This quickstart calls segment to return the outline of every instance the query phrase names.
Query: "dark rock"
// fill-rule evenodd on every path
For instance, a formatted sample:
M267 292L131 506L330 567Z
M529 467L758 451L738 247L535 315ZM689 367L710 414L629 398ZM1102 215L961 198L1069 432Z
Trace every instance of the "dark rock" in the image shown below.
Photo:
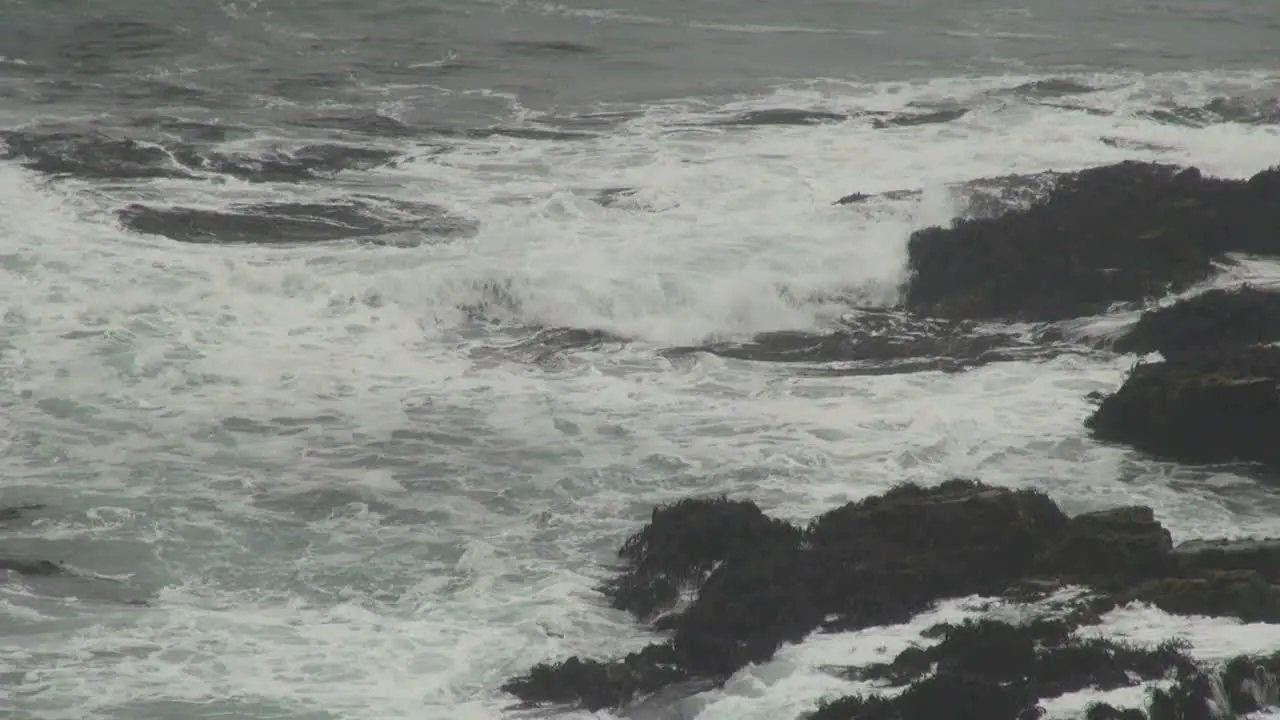
M871 666L851 673L856 679L885 681L894 687L921 682L929 672L957 676L979 684L1019 688L1026 711L1035 707L1037 701L1087 689L1110 690L1164 677L1174 669L1195 669L1194 662L1182 652L1183 646L1170 642L1150 649L1098 639L1082 639L1073 636L1074 625L1062 619L1039 618L1021 625L986 619L970 620L958 625L944 625L932 628L930 633L944 636L939 644L926 648L912 646L898 655L891 663Z
M873 117L872 124L874 128L881 129L900 127L907 127L930 124L938 124L950 122L962 117L970 111L966 108L948 108L916 113L894 113Z
M1231 540L1219 539L1186 541L1174 548L1174 555L1183 574L1193 575L1212 570L1250 570L1273 582L1280 582L1280 539L1258 539Z
M1257 462L1271 468L1280 467L1280 444L1274 441L1280 426L1280 394L1276 393L1280 378L1280 348L1258 347L1227 351L1213 351L1183 355L1167 361L1138 364L1117 391L1105 398L1085 423L1097 440L1123 443L1156 456L1187 463Z
M472 356L480 356L493 354L534 364L550 369L561 365L566 354L573 352L619 348L630 342L627 338L599 329L556 327L536 330L530 335L512 344L497 348L488 347L472 350Z
M473 232L474 224L457 218L438 206L379 198L358 196L330 203L265 203L233 206L225 210L184 207L166 207L132 204L118 211L119 218L127 228L140 233L164 236L180 242L285 244L357 239L369 242L385 242L385 236L412 232L420 237L452 237Z
M689 679L690 674L678 666L674 649L669 643L649 646L618 661L603 662L572 657L560 663L536 665L528 674L509 680L502 686L502 690L520 698L527 707L545 703L577 703L590 710L622 706L637 696L657 691L665 686Z
M1066 342L1052 342L1041 333L992 328L973 322L920 317L901 312L875 309L859 309L845 314L839 328L826 331L777 331L762 333L745 342L719 342L697 346L670 348L664 354L678 356L696 352L706 352L722 357L751 361L820 364L840 363L839 374L885 374L934 370L953 371L980 366L992 362L1046 358L1070 351L1084 351L1082 345Z
M843 122L858 118L868 117L873 128L882 129L944 123L958 119L969 113L967 108L923 109L919 111L893 112L885 111L860 111L848 113L799 108L770 108L743 112L698 123L674 123L679 127L699 127L745 128L763 126L800 126Z
M1214 289L1165 307L1145 312L1133 328L1114 343L1114 349L1120 352L1142 354L1158 351L1166 360L1201 353L1208 349L1226 349L1280 341L1280 293L1261 290L1248 286L1236 289Z
M0 522L14 520L18 519L26 512L44 509L47 506L43 504L28 504L18 506L0 507Z
M0 570L13 572L19 575L34 576L49 576L60 575L66 572L65 568L60 564L44 560L34 560L15 558L0 558Z
M880 496L845 505L819 517L805 531L763 514L753 503L723 499L692 499L655 509L651 523L625 543L620 553L627 562L620 575L603 589L614 605L644 618L672 605L684 589L701 587L693 604L675 621L670 659L686 676L723 679L746 664L768 660L782 643L799 641L830 618L827 627L862 627L908 618L938 598L997 590L1029 569L1039 553L1060 536L1068 518L1041 493L993 488L974 481L952 480L930 489L906 484ZM509 686L515 695L531 703L554 693L558 702L592 703L592 697L566 694L581 674L583 665L562 665L540 665L538 671ZM610 694L634 686L608 675Z
M1021 626L981 619L943 628L944 640L931 648L910 647L889 664L872 666L857 674L858 678L887 680L894 685L911 684L900 696L857 696L825 701L806 720L887 718L972 717L987 720L1010 720L1039 717L1043 712L1037 701L1087 689L1104 691L1173 676L1173 687L1151 690L1147 710L1119 709L1100 703L1091 705L1084 716L1090 720L1207 720L1215 717L1209 702L1219 701L1214 688L1222 687L1227 703L1222 718L1278 707L1275 676L1280 669L1280 653L1264 659L1244 656L1233 659L1220 669L1200 667L1178 643L1165 643L1149 649L1097 639L1082 640L1071 635L1072 628L1060 620L1040 618ZM982 698L981 712L974 708L974 698Z
M895 698L887 698L880 695L847 697L825 702L815 711L806 716L806 720L924 720L928 718L948 718L982 720L1037 720L1044 712L1022 688L983 681L966 675L943 671L910 687Z
M618 555L626 561L625 570L602 589L614 608L630 611L641 619L671 607L678 598L681 590L698 588L715 567L737 556L753 559L766 555L774 548L797 548L802 538L802 532L790 524L767 516L754 503L717 498L688 499L656 508L648 524L624 543Z
M679 666L700 677L726 678L745 665L768 661L783 643L798 643L824 620L824 609L816 581L819 570L812 555L794 547L767 547L760 553L736 553L717 568L709 577L689 610L682 614L676 626L673 642Z
M731 116L700 124L708 126L727 127L784 126L809 125L842 122L851 119L851 115L844 113L798 108L773 108L744 112Z
M1280 170L1262 171L1247 181L1208 178L1196 170L1148 163L1128 162L1061 175L1046 199L999 216L957 221L947 228L935 227L913 232L908 249L911 277L904 289L904 308L929 315L954 318L1050 321L1096 314L1116 303L1143 301L1186 288L1211 276L1215 261L1226 261L1226 252L1273 253L1280 249Z
M620 706L677 682L719 683L747 664L768 661L782 644L798 642L815 630L844 630L904 621L942 598L1023 593L1041 597L1067 583L1089 587L1061 617L1015 626L987 621L936 627L926 634L943 637L938 646L905 650L891 663L855 671L857 677L912 685L898 697L847 698L824 705L814 717L899 718L934 716L959 706L997 718L1035 717L1039 699L1089 687L1114 688L1161 676L1173 669L1195 678L1199 672L1175 645L1146 649L1074 636L1074 629L1123 602L1146 601L1173 613L1238 617L1247 620L1280 621L1280 588L1272 584L1280 570L1280 541L1199 541L1175 547L1148 507L1126 507L1068 517L1042 492L994 488L972 480L951 480L930 489L908 484L822 514L802 529L767 516L753 503L722 498L686 500L655 509L650 523L626 542L620 553L627 563L603 590L616 607L646 619L676 603L682 592L698 590L687 610L663 618L672 638L614 661L577 658L538 666L503 687L526 703L578 704L591 709ZM1157 712L1192 706L1201 686L1193 683L1159 700Z
M86 179L120 179L183 178L191 176L185 169L176 164L168 151L160 145L139 142L128 138L113 138L99 132L50 132L0 131L0 159L19 160L28 169L60 177L67 176Z
M1172 572L1176 566L1171 535L1155 518L1150 507L1131 506L1077 515L1068 522L1064 536L1040 557L1037 564L1036 572L1072 578L1088 578L1096 581L1101 578L1114 577L1130 582L1135 578L1160 576Z
M928 489L908 484L856 503L850 503L821 515L809 526L808 541L822 571L816 580L819 599L825 614L838 616L827 624L828 629L859 628L907 619L939 598L996 592L1030 570L1038 554L1060 537L1068 519L1046 495L1031 491L1008 491L968 480L952 480Z
M1145 713L1136 709L1119 710L1105 703L1095 703L1086 710L1087 720L1217 720L1240 717L1250 713L1280 710L1280 684L1276 681L1280 672L1280 652L1267 657L1239 656L1230 660L1221 668L1179 668L1175 673L1175 682L1172 687L1151 689Z
M1135 600L1151 604L1171 614L1232 616L1248 622L1280 623L1280 588L1255 571L1249 570L1216 570L1204 572L1194 577L1169 577L1150 580L1116 596L1116 601L1121 604Z

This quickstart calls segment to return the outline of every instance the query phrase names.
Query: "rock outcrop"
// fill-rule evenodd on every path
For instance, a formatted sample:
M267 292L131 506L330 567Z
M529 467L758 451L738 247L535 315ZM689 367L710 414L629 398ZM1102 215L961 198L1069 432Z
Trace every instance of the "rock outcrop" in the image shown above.
M670 632L670 639L615 660L575 658L539 665L503 686L526 704L561 703L596 709L623 706L639 696L686 681L720 682L747 664L767 661L782 644L798 642L813 631L838 631L904 621L942 599L973 595L1044 594L1070 584L1091 588L1068 617L1078 625L1123 602L1148 602L1171 612L1230 616L1280 622L1280 542L1175 544L1148 507L1127 507L1068 518L1048 496L1036 491L1003 489L959 478L928 489L911 484L826 512L802 528L768 517L754 503L724 499L689 499L655 509L650 523L622 546L623 566L603 590L614 606ZM955 654L942 665L957 668L918 682L897 698L843 700L818 710L820 718L923 717L937 703L967 703L980 717L1029 718L1039 698L1100 682L1122 685L1180 667L1188 676L1203 672L1173 648L1145 650L1072 639L1062 626L1046 623L1025 631L979 626L949 634L950 644L876 671L909 683L946 653ZM676 610L679 597L697 593L687 610ZM1021 672L1016 683L996 676ZM1027 649L1048 638L1047 650ZM991 661L991 652L1006 653L1003 660Z
M1137 162L1128 162L1063 174L1045 199L998 216L956 220L949 228L933 227L914 232L908 244L910 278L904 289L904 309L936 317L992 320L1051 321L1096 314L1114 304L1144 301L1187 288L1209 277L1230 252L1272 254L1280 250L1280 168L1263 171L1246 181L1205 177L1198 169Z
M1066 342L1051 329L998 328L976 322L922 317L899 311L860 308L844 314L839 326L826 331L776 331L760 333L748 341L711 343L703 345L671 348L664 353L672 358L695 352L707 352L721 357L761 362L800 363L823 367L826 373L846 375L875 375L930 371L960 371L994 362L1044 359L1069 352L1083 353L1092 351L1083 344Z
M1061 618L1038 618L1023 624L981 620L932 627L924 634L943 639L931 648L911 647L899 654L892 662L849 671L857 679L878 681L892 687L908 686L899 695L857 695L824 701L806 720L887 720L901 718L963 717L990 720L1035 720L1045 713L1039 701L1083 690L1112 690L1144 681L1175 679L1171 687L1151 690L1145 712L1095 703L1086 710L1087 720L1211 720L1210 702L1220 702L1216 687L1222 687L1226 718L1275 706L1266 693L1280 671L1280 653L1267 657L1237 656L1220 669L1202 668L1173 641L1149 649L1095 638L1084 639L1073 633L1079 623Z
M1131 330L1114 342L1113 349L1119 352L1144 354L1157 351L1167 360L1202 353L1207 350L1222 350L1280 341L1280 292L1263 290L1247 285L1231 289L1217 288L1179 301L1169 306L1146 311Z
M1126 444L1160 458L1189 463L1255 462L1270 468L1280 468L1280 445L1274 441L1280 429L1280 347L1257 346L1234 349L1209 348L1197 353L1188 351L1164 362L1147 362L1136 365L1116 392L1105 397L1085 423L1096 439Z

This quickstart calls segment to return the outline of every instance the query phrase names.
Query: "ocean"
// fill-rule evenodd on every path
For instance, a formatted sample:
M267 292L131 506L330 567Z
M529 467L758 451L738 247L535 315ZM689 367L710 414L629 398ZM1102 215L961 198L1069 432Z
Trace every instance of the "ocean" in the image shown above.
M44 505L0 522L0 555L65 562L69 575L0 578L0 714L15 720L419 720L524 717L498 686L537 662L634 651L655 638L596 593L620 545L661 502L708 493L753 499L775 516L798 520L907 481L933 484L954 476L1043 490L1070 512L1147 503L1178 540L1221 535L1280 535L1280 494L1248 476L1165 463L1087 437L1088 392L1115 390L1135 358L1097 353L993 363L962 372L840 373L668 349L740 341L773 330L821 332L859 305L891 304L905 275L908 234L959 214L948 184L1012 173L1071 170L1128 159L1193 164L1213 175L1244 178L1280 160L1280 12L1272 1L806 0L787 2L633 0L173 0L6 0L0 12L0 507ZM737 675L720 690L655 699L628 712L631 718L790 719L858 685L821 669L905 648L930 621L977 611L957 600L908 625L815 637ZM1105 617L1114 637L1186 637L1204 659L1280 646L1280 627L1182 618L1132 606ZM1218 282L1280 279L1276 264L1246 263ZM842 206L840 196L919 188L920 197ZM1079 693L1049 703L1050 716L1069 717L1096 696ZM1134 320L1123 312L1089 321L1101 333ZM614 717L550 710L547 717Z

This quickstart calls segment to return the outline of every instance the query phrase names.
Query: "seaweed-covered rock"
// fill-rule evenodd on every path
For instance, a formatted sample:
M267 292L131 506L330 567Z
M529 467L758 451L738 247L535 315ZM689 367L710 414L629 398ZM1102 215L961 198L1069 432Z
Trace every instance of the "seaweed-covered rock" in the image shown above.
M1115 341L1113 348L1119 352L1144 354L1158 350L1167 360L1201 353L1208 349L1225 349L1280 341L1280 292L1265 291L1247 285L1236 289L1213 289L1167 306L1145 312L1130 331Z
M861 679L887 680L892 686L910 685L899 695L852 696L824 701L805 720L902 720L939 717L1026 720L1044 715L1039 701L1086 689L1109 690L1172 677L1172 687L1151 689L1146 709L1120 709L1096 702L1084 715L1091 720L1205 720L1280 708L1276 679L1280 666L1280 653L1264 658L1245 656L1234 658L1221 668L1199 666L1176 641L1149 648L1075 636L1063 620L1040 618L1023 625L982 619L931 629L931 634L942 634L942 642L929 648L912 647L899 654L891 664L872 666L854 674ZM1214 714L1215 705L1224 713Z
M996 217L959 220L947 228L931 227L912 234L908 248L911 276L905 289L904 306L909 310L939 317L1044 321L1091 315L1119 302L1133 302L1162 296L1208 278L1227 252L1273 253L1280 249L1280 170L1266 170L1245 181L1205 177L1197 169L1136 162L1128 162L1063 174L1046 199Z
M1158 576L1170 573L1176 565L1171 535L1155 518L1152 509L1142 506L1130 506L1077 515L1069 521L1062 539L1047 550L1039 559L1036 571L1071 578L1082 578L1096 582L1100 579L1113 577L1129 581L1136 577Z
M507 681L503 686L503 690L517 696L526 704L577 702L589 710L620 706L636 696L654 692L668 685L689 679L690 674L679 667L671 643L652 645L617 661L582 660L574 656L560 663L537 665L526 675Z
M1280 587L1270 582L1260 574L1251 570L1214 570L1190 577L1168 577L1149 580L1120 594L1115 598L1120 602L1135 600L1152 604L1171 614L1233 616L1248 622L1280 622Z
M1180 668L1176 671L1174 684L1167 688L1156 688L1149 691L1146 710L1128 709L1121 710L1104 703L1094 703L1086 711L1086 720L1220 720L1239 717L1249 713L1280 710L1280 652L1267 657L1239 656L1230 660L1222 668Z
M839 507L820 516L809 526L808 541L820 569L815 588L825 613L837 615L827 628L858 628L906 619L939 598L997 591L1029 571L1038 555L1061 536L1068 519L1044 493L994 488L972 480L951 480L930 489L905 484L881 495Z
M815 587L820 568L812 554L795 548L775 548L758 555L737 555L723 563L711 574L692 605L679 619L673 639L679 665L699 677L726 677L744 666L769 660L782 644L799 642L823 622L825 611Z
M766 516L753 502L729 500L723 496L711 498L691 498L655 508L649 523L624 543L618 554L626 563L624 571L602 589L615 608L629 611L642 619L674 605L683 589L697 589L716 566L737 555L752 558L760 556L773 546L796 547L802 538L802 531L788 523Z
M1280 539L1268 538L1230 540L1226 539L1192 540L1180 544L1173 550L1182 574L1193 575L1216 570L1248 570L1256 573L1270 581L1280 583Z
M825 702L815 711L806 716L806 720L924 720L932 718L971 718L975 720L1036 720L1044 713L1021 687L986 681L964 674L942 671L931 677L913 685L897 696L889 698L882 695L850 696Z
M928 708L960 703L985 717L1032 717L1037 699L1089 686L1118 687L1134 676L1147 678L1187 664L1175 648L1146 650L1072 637L1072 628L1123 602L1148 602L1175 613L1280 621L1280 540L1196 541L1176 547L1148 507L1125 507L1068 518L1046 495L1036 491L995 488L973 480L952 480L930 488L907 484L820 515L802 529L764 514L752 503L721 498L687 500L657 508L650 523L628 540L620 552L628 562L605 590L616 606L645 618L673 602L682 589L698 591L690 606L666 625L671 638L617 660L576 658L539 665L502 686L526 703L576 704L591 709L624 706L637 697L676 683L718 683L746 665L768 661L782 644L798 642L815 630L841 630L904 621L941 599L977 594L996 595L1031 585L1048 591L1068 583L1092 589L1065 617L1020 627L977 623L938 631L945 639L936 648L907 650L889 665L864 671L863 676L914 685L897 698L850 698L820 710L821 717L892 718L922 717Z
M1038 618L1026 623L1014 624L989 619L969 620L961 624L934 626L925 635L942 636L942 642L927 648L913 646L900 653L891 663L870 666L849 673L858 679L885 681L892 686L927 686L927 674L964 679L970 686L1011 689L1020 702L1015 711L1003 707L1004 714L988 717L1035 717L1041 712L1036 701L1086 689L1108 690L1162 678L1175 669L1194 670L1195 664L1175 642L1148 648L1098 639L1083 639L1073 635L1074 624L1058 618ZM899 714L890 717L914 717L899 706ZM812 717L820 717L832 711L824 707ZM894 705L902 702L897 698L879 701ZM869 700L858 698L864 706ZM863 717L857 714L842 717Z
M1275 441L1280 428L1280 348L1262 346L1229 351L1208 351L1161 362L1140 363L1130 373L1119 390L1104 399L1085 423L1096 439L1127 444L1156 456L1193 464L1239 461L1257 462L1272 467L1280 467L1280 444Z

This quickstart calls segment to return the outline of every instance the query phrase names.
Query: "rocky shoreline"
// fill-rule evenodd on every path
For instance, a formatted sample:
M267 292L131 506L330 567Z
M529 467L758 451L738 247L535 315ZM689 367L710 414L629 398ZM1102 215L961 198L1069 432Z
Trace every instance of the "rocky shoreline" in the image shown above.
M1176 644L1145 648L1078 637L1074 631L1096 625L1104 612L1132 602L1147 603L1173 614L1235 617L1247 622L1280 622L1280 539L1195 541L1176 545L1149 507L1124 507L1069 517L1042 492L991 487L975 480L955 479L927 489L909 484L829 511L801 527L767 516L754 503L720 498L689 499L655 509L651 521L620 548L625 567L601 592L612 604L671 637L619 659L574 658L537 666L502 687L526 704L570 704L593 710L621 707L672 684L696 681L717 685L748 664L767 662L782 645L801 641L812 632L835 632L903 622L942 600L976 595L1038 600L1067 588L1081 588L1079 596L1052 614L1019 625L985 620L932 630L943 642L929 649L908 649L887 665L845 669L846 675L910 688L895 696L832 698L814 710L813 718L983 717L991 720L1038 717L1038 701L1091 687L1109 689L1172 676L1174 688L1154 695L1147 718L1208 717L1200 707L1221 683L1237 713L1276 701L1249 688L1260 667L1273 684L1280 658L1237 657L1222 670L1200 666ZM1101 705L1090 710L1089 718L1139 716ZM695 592L692 603L680 610L678 600Z
M1042 700L1089 688L1108 689L1164 679L1142 709L1092 705L1085 717L1166 720L1229 717L1280 706L1280 650L1266 657L1238 657L1217 668L1198 663L1180 646L1137 647L1078 635L1110 610L1136 601L1176 614L1280 623L1280 538L1223 539L1175 544L1150 507L1123 507L1069 517L1042 492L994 487L973 479L952 479L933 487L908 485L830 510L801 527L770 517L751 501L693 497L655 509L650 521L618 551L625 565L601 591L611 606L668 635L668 639L618 659L577 658L538 665L502 686L525 705L562 704L594 709L619 708L679 682L717 685L748 664L767 662L780 647L819 632L845 631L906 621L942 600L977 595L1033 600L1073 587L1081 593L1065 607L1020 624L983 620L933 628L937 646L907 649L888 664L845 669L844 674L902 692L827 699L806 716L813 720L961 718L1025 720L1043 715ZM1048 195L1003 214L984 213L911 235L908 278L893 327L910 326L926 356L957 352L956 370L979 364L962 358L1015 345L997 333L980 343L964 337L978 323L1033 323L1043 339L1061 339L1052 324L1125 307L1146 310L1122 335L1080 345L1107 352L1162 356L1140 361L1116 391L1103 397L1085 425L1095 438L1179 463L1252 463L1271 473L1280 468L1280 347L1280 294L1249 286L1213 289L1167 304L1167 299L1209 281L1243 254L1280 255L1280 168L1243 180L1210 179L1194 168L1129 162L1054 176ZM862 342L856 333L784 343L784 334L733 347L701 349L746 359L790 362L807 353L818 360L912 358L912 345L879 333ZM870 197L854 194L840 203L860 203Z

